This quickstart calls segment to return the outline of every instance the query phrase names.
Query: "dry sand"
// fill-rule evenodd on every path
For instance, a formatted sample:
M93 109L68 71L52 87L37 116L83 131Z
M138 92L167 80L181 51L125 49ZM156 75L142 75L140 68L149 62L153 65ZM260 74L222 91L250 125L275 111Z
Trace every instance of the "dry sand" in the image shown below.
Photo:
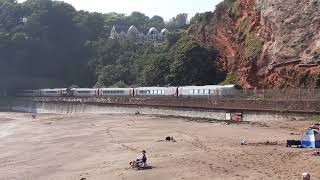
M82 178L88 180L167 180L194 179L198 180L227 179L299 179L302 172L310 172L313 179L320 179L320 157L311 156L313 150L285 148L286 139L299 139L309 122L303 121L288 122L280 121L267 122L266 124L240 124L226 125L222 123L197 122L179 118L168 118L152 116L118 115L94 115L90 114L78 115L57 115L43 114L38 116L34 121L30 114L14 113L0 113L0 180L78 180ZM148 163L152 169L138 171L127 168L129 160L134 160L142 149L147 150ZM275 141L283 143L279 145L253 145L241 146L240 142L245 139L252 143ZM173 136L178 142L167 142L161 141L167 136Z

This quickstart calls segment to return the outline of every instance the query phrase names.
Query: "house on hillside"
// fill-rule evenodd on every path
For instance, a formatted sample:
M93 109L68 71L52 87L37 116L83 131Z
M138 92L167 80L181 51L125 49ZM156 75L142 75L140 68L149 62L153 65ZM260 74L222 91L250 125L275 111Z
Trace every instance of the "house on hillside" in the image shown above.
M116 28L114 25L113 28L111 30L110 34L109 39L113 39L121 41L121 42L126 41L130 41L139 44L151 43L158 44L162 43L166 41L166 37L169 32L167 29L163 29L159 32L155 27L150 28L149 31L145 34L141 32L133 25L129 27L129 29L125 32L122 27Z

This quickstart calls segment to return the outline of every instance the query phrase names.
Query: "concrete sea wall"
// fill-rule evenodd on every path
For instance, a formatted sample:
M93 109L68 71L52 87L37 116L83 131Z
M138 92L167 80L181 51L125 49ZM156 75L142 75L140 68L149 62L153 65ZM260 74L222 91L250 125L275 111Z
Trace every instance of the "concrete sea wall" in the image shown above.
M82 114L86 113L99 114L134 114L138 112L140 114L151 115L174 116L186 117L195 118L205 118L219 120L229 120L230 112L227 110L215 110L196 108L165 107L132 106L103 104L91 103L67 102L39 102L20 100L16 100L6 104L0 103L2 111L24 112L29 113L41 113L64 114ZM257 121L280 120L293 120L306 117L309 115L307 114L277 113L273 112L259 112L250 111L246 112L243 112L243 120L253 122Z

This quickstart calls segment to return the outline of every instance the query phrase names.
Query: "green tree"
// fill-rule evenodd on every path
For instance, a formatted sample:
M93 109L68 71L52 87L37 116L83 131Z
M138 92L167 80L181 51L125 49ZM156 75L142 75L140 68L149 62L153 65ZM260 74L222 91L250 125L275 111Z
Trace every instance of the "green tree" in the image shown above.
M108 65L104 67L103 67L101 71L95 86L98 87L107 87L111 86L116 83L120 81L121 81L125 82L126 76L128 72L128 69L123 66L119 65Z
M163 18L161 16L157 16L157 15L149 19L148 25L151 29L151 27L155 27L159 30L163 29L165 27L165 23Z
M217 76L217 71L216 67L215 62L219 54L214 50L202 47L195 42L185 38L182 38L178 43L176 52L174 56L174 61L170 68L170 74L168 78L169 83L176 85L199 85L214 84L222 80L221 79L220 76Z
M169 58L167 58L166 54L157 54L159 55L154 55L151 57L153 58L148 61L141 74L140 75L140 83L141 85L150 86L163 86L167 84L167 80L166 78L170 71L170 65L171 63Z
M148 27L148 25L149 17L144 14L140 12L132 12L130 16L126 17L128 18L128 23L129 21L130 25L134 25L142 32L143 32L147 31Z
M177 26L177 21L175 17L171 18L168 22L167 21L165 25L167 29L171 32L175 31L175 30L179 29L178 24Z

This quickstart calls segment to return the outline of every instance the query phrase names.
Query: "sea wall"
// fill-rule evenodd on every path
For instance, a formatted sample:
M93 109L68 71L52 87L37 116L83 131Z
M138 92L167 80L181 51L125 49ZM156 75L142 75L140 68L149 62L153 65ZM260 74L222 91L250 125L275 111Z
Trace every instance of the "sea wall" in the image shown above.
M158 107L139 106L117 105L90 103L68 102L38 102L30 101L16 100L6 104L0 103L2 107L1 109L7 111L19 112L34 113L66 114L86 114L90 113L95 114L133 114L152 115L169 116L173 116L195 118L202 118L220 120L228 120L229 116L234 114L237 112L232 112L232 113L227 110L216 110L210 109L192 108L170 107ZM270 112L261 112L249 111L247 112L241 112L243 115L243 120L251 122L259 121L278 120L293 120L307 117L307 114L280 113Z

